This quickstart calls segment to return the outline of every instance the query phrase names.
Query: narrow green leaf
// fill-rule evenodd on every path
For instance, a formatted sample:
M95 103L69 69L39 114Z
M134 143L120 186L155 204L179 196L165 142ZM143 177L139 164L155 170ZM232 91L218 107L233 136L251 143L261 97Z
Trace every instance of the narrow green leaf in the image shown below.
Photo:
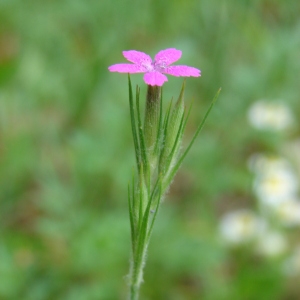
M190 143L178 161L172 170L164 184L163 190L167 189L174 177L182 163L182 162L191 148L196 139L203 127L207 118L213 107L220 93L221 89L222 88L220 88L213 99L202 121L198 127Z
M153 229L154 223L156 219L158 212L162 197L162 181L161 174L158 179L158 193L157 204L155 209L154 214L152 218L150 227L147 234L147 238L146 240L148 241L151 235Z
M139 100L140 90L137 86L136 91L136 104L137 110L138 128L139 132L140 148L141 151L140 151L142 159L144 172L146 175L147 179L147 183L150 185L148 182L149 180L150 182L150 176L149 172L150 172L148 159L146 146L145 145L145 141L142 123L141 120L141 116L140 111Z
M136 128L135 114L134 110L133 97L132 87L129 73L128 75L128 79L129 93L130 114L131 120L131 125L133 138L135 150L136 161L138 169L139 173L140 171L140 164L141 166L140 159L140 147L137 133Z
M183 133L186 127L187 123L187 122L189 118L191 111L194 101L191 102L193 103L191 103L186 117L184 122Z
M134 221L134 214L132 202L132 199L130 191L130 184L128 184L128 199L129 213L130 225L131 233L132 249L134 252L134 242L135 238Z
M162 130L162 138L161 136L162 141L161 142L162 146L160 150L159 165L159 169L162 169L161 168L163 155L165 150L165 144L166 136L168 131L170 115L173 101L173 97L171 100L168 108L165 115ZM160 171L162 170L158 170Z
M143 216L144 196L144 183L143 185L144 178L144 174L143 165L141 165L141 167L139 177L139 205L138 222L138 230L142 229L141 228Z
M165 136L167 131L170 115L173 102L173 97L171 100L165 116L164 121L163 128L164 132L164 136Z
M148 239L147 240L148 234L148 221L152 202L154 198L157 182L150 197L148 201L147 206L144 213L142 217L139 221L140 224L138 232L137 242L136 249L134 257L134 264L139 267L143 263L145 252L147 247L147 243Z
M140 232L139 241L142 245L143 244L146 242L148 234L148 226L149 216L151 212L151 206L155 197L156 192L158 185L160 181L160 178L158 178L152 192L150 197L148 200L147 206L144 213L143 218L142 225L141 223ZM159 203L159 198L158 201Z
M165 131L165 134L163 142L163 148L160 157L159 172L165 174L169 171L169 167L173 160L174 156L177 156L177 154L182 136L181 131L183 127L183 118L185 109L184 104L184 98L185 82L184 80L178 99L169 115L167 127Z
M168 172L169 168L174 157L177 153L176 153L178 149L181 139L183 131L184 123L184 114L182 114L182 118L181 119L180 124L176 137L173 147L166 161L165 173L166 172Z
M137 202L135 188L135 181L134 172L133 170L132 177L132 187L131 185L132 193L132 201L133 217L135 232L137 227L137 223L138 215L137 217L139 207L137 206Z

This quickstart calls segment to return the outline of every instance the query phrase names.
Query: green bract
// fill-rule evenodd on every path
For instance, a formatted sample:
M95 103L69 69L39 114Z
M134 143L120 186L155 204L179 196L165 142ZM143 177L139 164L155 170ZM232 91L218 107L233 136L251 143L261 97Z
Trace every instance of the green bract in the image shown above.
M142 126L142 122L140 108L140 90L137 86L135 101L134 99L130 77L128 77L129 87L129 96L131 123L137 167L137 175L133 175L132 182L128 187L128 200L131 231L132 247L132 255L130 276L131 296L132 300L138 299L139 288L142 281L143 267L145 263L145 259L147 248L153 227L163 196L168 189L182 162L202 128L207 117L212 108L219 93L217 93L187 149L181 154L180 152L182 139L184 131L189 115L186 111L184 103L184 95L185 83L183 83L180 94L176 103L172 106L172 100L164 115L162 107L162 92L161 87L155 86L148 86L144 123Z

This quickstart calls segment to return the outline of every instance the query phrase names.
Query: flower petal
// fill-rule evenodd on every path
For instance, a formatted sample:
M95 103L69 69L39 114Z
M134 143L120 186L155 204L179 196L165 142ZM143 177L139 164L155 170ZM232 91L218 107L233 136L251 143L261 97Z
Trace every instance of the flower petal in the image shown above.
M162 86L164 82L168 81L167 77L164 75L158 72L154 71L155 72L149 72L144 75L144 80L146 84L153 86Z
M150 65L152 64L152 60L150 56L143 52L138 51L134 50L130 50L128 51L124 51L122 52L124 57L129 61L134 63L138 65Z
M157 53L155 57L155 64L161 66L167 66L180 59L181 55L182 55L182 51L178 50L174 48L167 48L169 49L162 50Z
M171 66L164 69L163 72L164 73L175 76L180 77L178 76L188 77L190 76L197 77L201 76L201 72L199 69L192 67L182 65L179 65L175 66Z
M128 73L141 73L146 72L146 69L140 66L132 64L116 64L109 67L108 68L109 71L111 72Z

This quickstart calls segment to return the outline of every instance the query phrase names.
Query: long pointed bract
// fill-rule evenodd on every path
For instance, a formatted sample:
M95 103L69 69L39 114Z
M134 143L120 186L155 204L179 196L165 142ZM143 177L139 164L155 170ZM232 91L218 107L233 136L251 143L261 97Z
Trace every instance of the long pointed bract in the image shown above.
M128 198L130 226L132 241L132 255L130 277L130 282L131 300L138 300L139 291L143 278L143 270L145 263L147 249L156 218L163 198L165 193L169 187L184 159L191 148L203 127L205 122L215 103L220 92L218 91L204 116L193 137L185 151L180 156L180 148L184 131L191 111L191 105L186 115L183 99L185 84L183 84L178 101L173 105L171 100L164 117L162 113L162 95L149 98L149 93L146 100L160 101L159 106L157 101L154 108L149 105L145 112L144 125L142 121L140 109L140 89L136 87L136 100L134 104L130 77L128 77L129 81L129 97L131 122L138 174L132 177L132 185L128 187ZM150 88L150 91L154 92L156 88ZM145 120L150 120L148 124Z
M213 99L202 121L198 127L190 143L184 152L181 156L176 164L172 170L164 186L164 190L169 186L182 163L182 162L188 153L196 139L203 127L207 118L211 111L218 97L221 90L221 88L220 88Z
M135 150L136 161L138 169L139 171L140 169L140 164L141 166L140 157L140 147L136 129L136 125L134 108L133 99L132 85L131 84L130 76L128 73L128 77L129 95L130 113L131 121L131 125L133 138Z

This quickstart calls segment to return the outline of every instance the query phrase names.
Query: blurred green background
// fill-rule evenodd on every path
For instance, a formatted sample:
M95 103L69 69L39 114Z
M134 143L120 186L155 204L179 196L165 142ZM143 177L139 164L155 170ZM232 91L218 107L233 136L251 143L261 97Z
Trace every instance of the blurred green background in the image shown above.
M285 144L299 135L299 125L287 133L275 133L255 130L248 123L247 112L252 103L262 98L283 100L294 111L296 122L300 112L299 82L300 62L300 2L296 0L220 0L147 0L143 1L125 0L0 0L0 253L0 300L102 300L127 299L126 275L129 267L130 237L127 204L127 186L135 162L130 127L127 84L127 76L108 72L107 66L125 61L121 51L133 49L146 52L153 57L159 50L174 47L184 52L179 63L201 68L202 77L187 79L186 98L187 105L194 99L193 109L185 138L185 146L217 90L222 87L221 95L205 127L179 172L161 209L151 241L140 299L182 300L187 299L221 300L300 299L300 289L297 279L288 277L281 271L280 259L260 259L247 248L231 250L221 242L218 229L222 214L234 208L256 206L252 190L252 176L247 167L247 159L254 152L280 152ZM164 100L179 94L182 79L169 76L169 82L164 85ZM146 90L141 74L131 76L133 83L141 85L143 94ZM300 236L299 231L294 230L291 237L295 243Z

